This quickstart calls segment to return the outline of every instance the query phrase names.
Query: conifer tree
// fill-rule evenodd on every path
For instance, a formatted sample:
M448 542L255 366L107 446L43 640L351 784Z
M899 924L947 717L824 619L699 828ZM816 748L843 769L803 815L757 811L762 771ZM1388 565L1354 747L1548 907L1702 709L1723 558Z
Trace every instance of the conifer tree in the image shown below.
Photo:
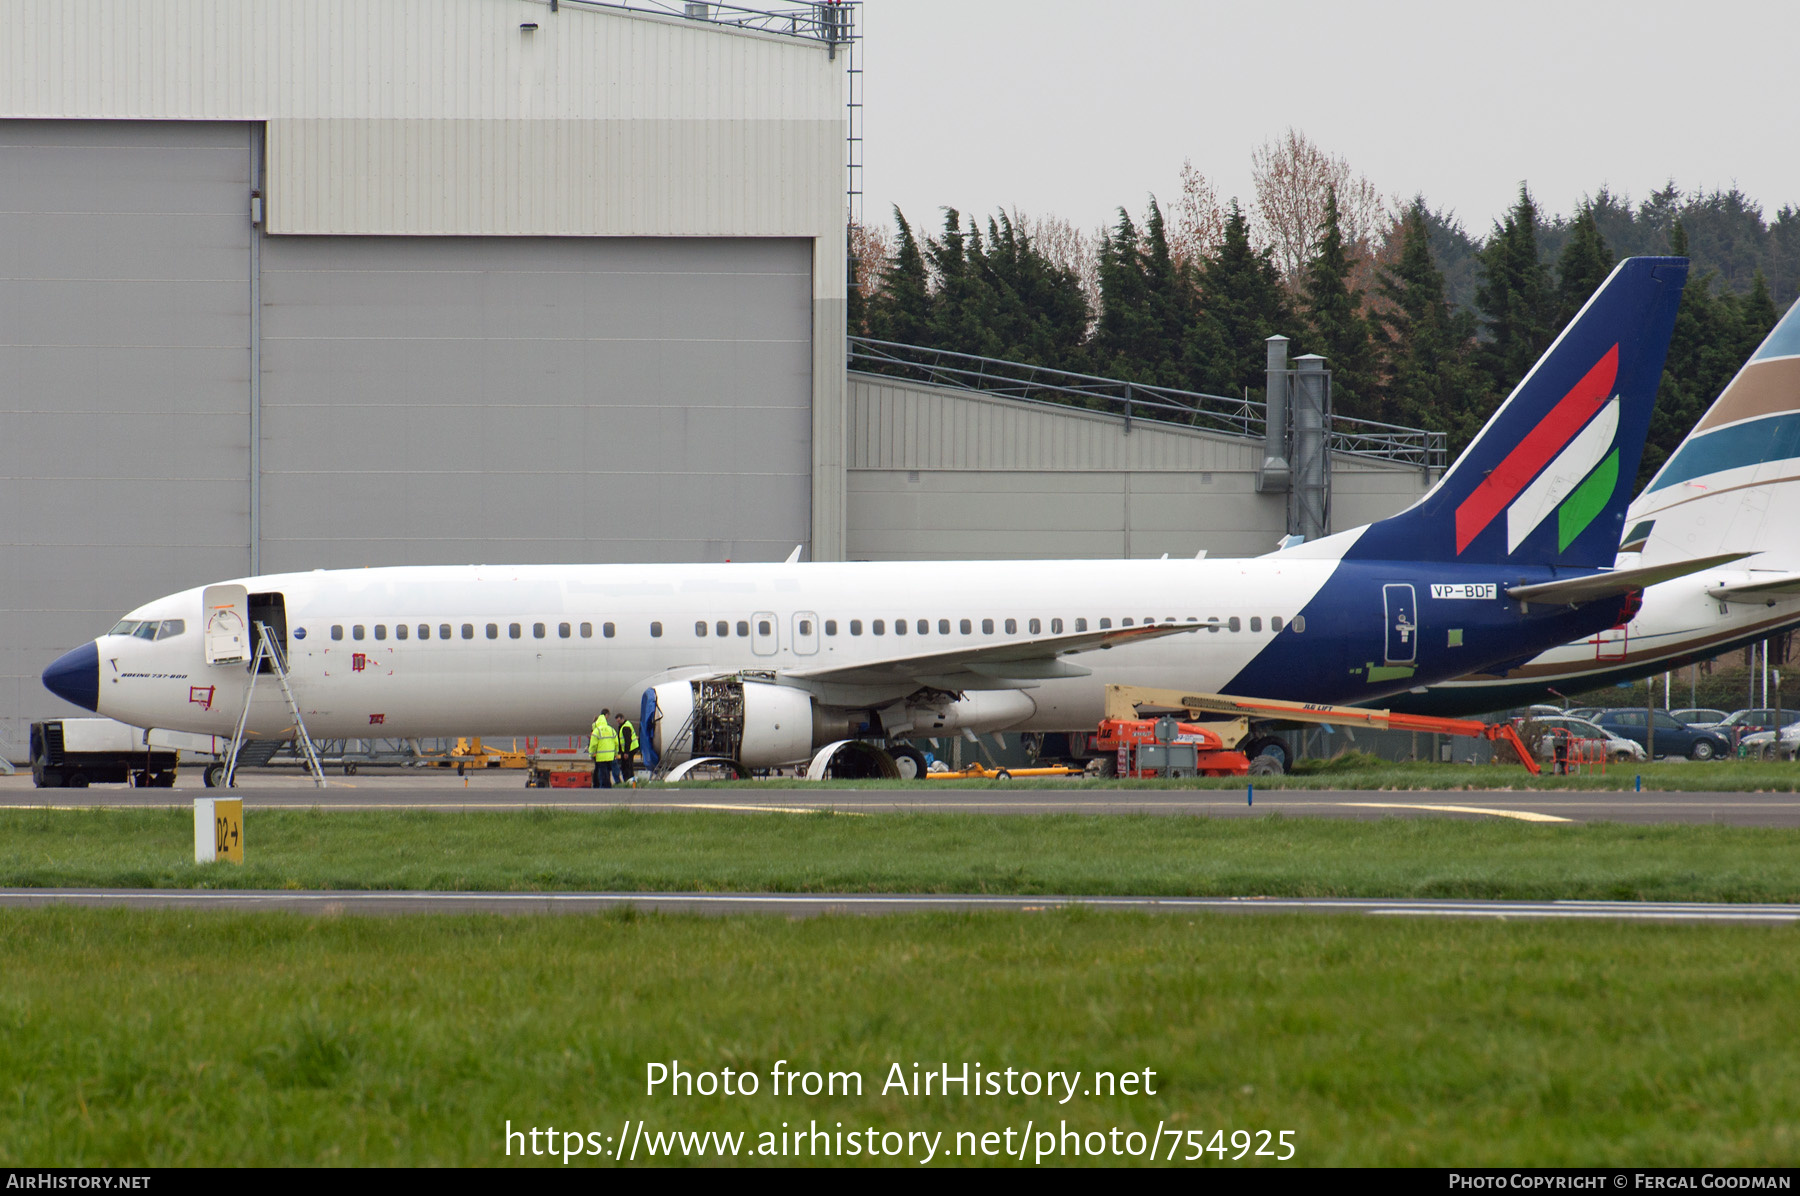
M1380 418L1388 422L1448 431L1451 455L1461 451L1481 422L1473 418L1484 390L1474 375L1470 360L1475 330L1474 315L1453 305L1447 297L1445 279L1431 251L1432 221L1422 197L1418 197L1402 218L1399 262L1381 272L1377 293L1386 301L1382 321L1386 333L1382 347L1388 383Z
M1109 376L1156 383L1159 331L1157 303L1151 292L1152 282L1145 264L1144 239L1128 212L1121 207L1117 224L1101 245L1099 269L1102 311L1093 337L1093 355L1097 371Z
M931 299L926 343L941 349L986 356L998 356L1002 346L993 328L992 314L993 298L982 272L983 245L978 227L963 231L959 211L946 207L942 236L928 239L924 251L936 284Z
M1252 246L1247 218L1235 198L1228 207L1221 242L1215 253L1201 263L1198 281L1202 314L1190 339L1189 357L1207 360L1207 376L1214 379L1205 389L1221 388L1231 394L1247 388L1256 393L1265 391L1266 337L1296 334L1285 290L1269 250L1259 251Z
M1552 323L1557 332L1572 319L1609 275L1615 263L1614 257L1599 229L1591 202L1582 206L1571 226L1569 238L1558 260L1557 313Z
M998 357L1068 370L1081 370L1084 365L1084 343L1091 314L1075 273L1050 261L1006 213L989 219L985 253L979 261L989 299L988 318L999 345Z
M926 344L930 322L929 275L923 255L907 220L896 206L894 214L898 230L894 253L888 262L881 291L869 299L867 306L867 327L873 339L918 345Z
M1527 189L1522 185L1517 203L1480 252L1482 279L1477 291L1477 304L1483 316L1487 339L1479 356L1492 391L1498 396L1509 394L1553 339L1555 302L1546 266L1540 261L1537 243L1537 208Z
M1741 331L1738 357L1746 361L1777 323L1780 315L1773 300L1767 280L1763 272L1759 269L1754 272L1751 291L1740 300L1740 315Z
M1360 313L1363 295L1350 284L1351 266L1343 239L1335 187L1327 189L1325 213L1315 240L1316 249L1303 270L1303 312L1308 326L1304 349L1326 356L1332 377L1332 401L1335 414L1363 418L1379 418L1379 405L1369 325Z

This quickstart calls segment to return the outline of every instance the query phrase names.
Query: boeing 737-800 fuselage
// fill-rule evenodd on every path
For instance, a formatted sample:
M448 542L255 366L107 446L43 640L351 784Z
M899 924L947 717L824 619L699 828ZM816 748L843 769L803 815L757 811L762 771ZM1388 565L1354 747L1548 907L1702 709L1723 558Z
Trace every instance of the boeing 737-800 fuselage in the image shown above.
M1090 729L1101 716L1104 682L1201 689L1330 702L1371 699L1515 655L1520 636L1551 643L1616 623L1623 599L1575 608L1529 605L1507 598L1507 586L1549 578L1551 570L1436 566L1272 557L1251 560L635 566L423 567L304 573L250 579L169 596L138 609L93 645L93 709L134 725L229 735L242 709L250 678L241 651L228 663L206 662L207 621L226 608L206 595L242 586L252 611L277 634L308 730L322 738L584 732L600 708L637 710L644 689L689 677L739 675L790 688L808 712L807 745L849 735ZM258 687L248 726L255 735L281 734L294 722L276 685Z

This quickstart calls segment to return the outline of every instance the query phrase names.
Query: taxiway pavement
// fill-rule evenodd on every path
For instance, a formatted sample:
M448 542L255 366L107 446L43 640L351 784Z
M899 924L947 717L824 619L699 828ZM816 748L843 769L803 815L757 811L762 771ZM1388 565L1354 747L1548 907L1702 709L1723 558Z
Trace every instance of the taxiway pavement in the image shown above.
M1800 828L1800 793L1756 792L1458 790L1442 791L1265 789L1255 791L1253 803L1246 789L1009 788L1002 782L983 787L926 783L903 789L860 790L766 784L687 790L672 787L602 790L525 789L520 772L495 770L463 779L414 773L329 778L328 788L319 791L299 776L270 776L232 791L182 787L170 790L98 787L82 790L33 788L28 776L0 779L0 808L188 808L198 796L241 796L251 809L500 811L542 808L572 810L716 811L740 813L809 813L823 810L862 815L902 812L1004 814L1138 814L1235 818L1269 815L1363 819L1402 817L1502 818L1548 824L1603 821L1627 823L1691 823Z
M0 889L0 908L37 908L60 905L188 910L280 911L320 916L426 914L599 914L627 908L647 912L698 915L757 914L802 918L829 915L885 915L946 911L1038 912L1076 906L1157 914L1298 914L1403 917L1556 920L1607 920L1702 924L1788 924L1800 922L1800 905L1661 902L1420 900L949 895L929 894L655 893L536 893L498 892L103 889L99 888L23 889Z

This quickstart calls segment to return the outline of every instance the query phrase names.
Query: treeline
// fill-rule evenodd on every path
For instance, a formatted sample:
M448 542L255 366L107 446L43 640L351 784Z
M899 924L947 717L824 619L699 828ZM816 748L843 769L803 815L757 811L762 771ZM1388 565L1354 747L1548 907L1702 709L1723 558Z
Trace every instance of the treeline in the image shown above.
M1658 467L1769 329L1800 282L1800 215L1785 207L1771 226L1736 192L1683 198L1671 187L1634 208L1603 190L1566 219L1544 220L1527 189L1480 243L1420 198L1383 220L1372 218L1371 189L1337 166L1289 188L1317 191L1310 206L1289 195L1287 230L1267 216L1277 204L1260 192L1254 214L1232 203L1209 206L1198 176L1186 174L1176 224L1155 199L1141 218L1120 209L1116 224L1090 240L1071 234L1067 225L999 213L980 224L946 209L940 229L924 235L897 211L891 241L854 229L862 284L852 292L851 328L854 334L1208 393L1262 396L1266 336L1287 335L1291 354L1318 353L1330 359L1336 414L1449 432L1453 454L1461 450L1623 254L1675 253L1695 259L1658 400L1642 478Z

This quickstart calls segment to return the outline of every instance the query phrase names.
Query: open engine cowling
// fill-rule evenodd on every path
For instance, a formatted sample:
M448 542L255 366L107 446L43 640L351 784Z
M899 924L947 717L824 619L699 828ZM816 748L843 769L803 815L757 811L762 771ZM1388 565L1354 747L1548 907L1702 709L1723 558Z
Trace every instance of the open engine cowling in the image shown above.
M665 683L652 688L657 714L650 741L659 757L674 765L696 756L717 756L735 760L749 768L762 768L807 761L812 754L814 735L813 700L809 693L794 688L736 678L719 678Z

